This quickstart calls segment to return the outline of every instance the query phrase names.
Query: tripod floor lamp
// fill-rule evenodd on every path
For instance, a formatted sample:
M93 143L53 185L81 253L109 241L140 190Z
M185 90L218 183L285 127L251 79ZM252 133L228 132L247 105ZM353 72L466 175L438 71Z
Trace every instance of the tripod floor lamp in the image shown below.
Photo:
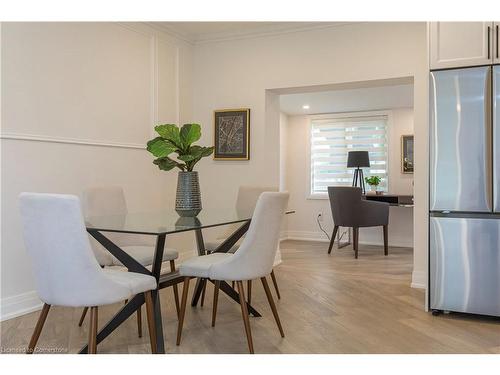
M369 168L370 166L369 155L368 151L349 151L348 153L347 168L355 168L353 179L352 186L358 186L358 181L364 195L366 194L364 177L362 168Z

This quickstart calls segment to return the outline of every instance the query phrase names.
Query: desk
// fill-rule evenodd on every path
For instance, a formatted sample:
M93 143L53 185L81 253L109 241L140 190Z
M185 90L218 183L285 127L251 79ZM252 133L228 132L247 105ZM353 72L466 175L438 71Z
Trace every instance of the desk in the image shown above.
M362 197L367 200L381 202L389 203L390 206L407 207L414 207L413 196L411 195L384 194L376 195L378 194L367 194Z

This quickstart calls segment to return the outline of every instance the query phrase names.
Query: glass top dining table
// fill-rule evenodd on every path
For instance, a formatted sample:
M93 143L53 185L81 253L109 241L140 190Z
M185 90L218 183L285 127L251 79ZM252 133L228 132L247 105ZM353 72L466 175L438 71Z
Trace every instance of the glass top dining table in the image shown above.
M204 210L195 217L180 217L174 210L151 212L128 213L121 215L98 216L86 218L85 223L88 233L121 262L129 271L142 273L151 275L157 279L158 289L152 292L153 296L157 348L159 353L165 352L160 303L158 291L163 288L176 285L183 280L178 270L164 274L160 273L166 237L171 234L190 231L194 231L199 256L206 255L204 244L202 229L232 224L239 224L233 234L220 244L213 252L227 252L248 230L252 217L252 212L246 213L238 212L233 208L232 210L216 209ZM151 269L145 267L106 236L108 232L151 235L157 237ZM144 297L140 294L130 299L99 332L97 336L97 343L101 342L128 318L133 313L139 309L144 302ZM191 305L195 307L208 280L198 278ZM236 302L240 303L238 293L225 282L220 282L220 290ZM248 312L255 316L260 316L260 313L247 303ZM87 345L81 349L80 353L85 353L89 350ZM294 210L286 210L286 214L294 213Z
M173 210L166 211L130 213L119 215L99 216L86 218L85 222L88 230L95 230L109 232L131 233L155 235L162 235L194 230L249 221L252 217L251 213L247 214L238 213L234 210L216 210L204 210L195 217L181 217Z

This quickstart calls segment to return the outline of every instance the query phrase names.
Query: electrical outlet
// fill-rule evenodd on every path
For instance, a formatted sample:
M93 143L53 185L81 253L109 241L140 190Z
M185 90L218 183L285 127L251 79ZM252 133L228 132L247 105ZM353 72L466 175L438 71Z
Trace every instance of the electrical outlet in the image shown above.
M319 212L317 218L318 216L318 220L320 221L324 221L323 220L324 217L322 212Z

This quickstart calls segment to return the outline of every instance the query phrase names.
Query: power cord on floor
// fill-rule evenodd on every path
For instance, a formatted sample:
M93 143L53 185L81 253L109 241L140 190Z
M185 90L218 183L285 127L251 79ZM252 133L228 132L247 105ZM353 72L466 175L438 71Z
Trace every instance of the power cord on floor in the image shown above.
M317 222L320 229L327 237L329 241L330 239L330 238L329 234L325 231L321 225L319 218L323 215L319 214L318 214L317 218Z
M320 214L318 214L317 219L317 223L321 231L327 236L328 240L330 240L330 236L329 235L323 228L319 219L323 216ZM344 231L339 234L339 236L338 241L340 242L344 236L346 232L347 231Z

